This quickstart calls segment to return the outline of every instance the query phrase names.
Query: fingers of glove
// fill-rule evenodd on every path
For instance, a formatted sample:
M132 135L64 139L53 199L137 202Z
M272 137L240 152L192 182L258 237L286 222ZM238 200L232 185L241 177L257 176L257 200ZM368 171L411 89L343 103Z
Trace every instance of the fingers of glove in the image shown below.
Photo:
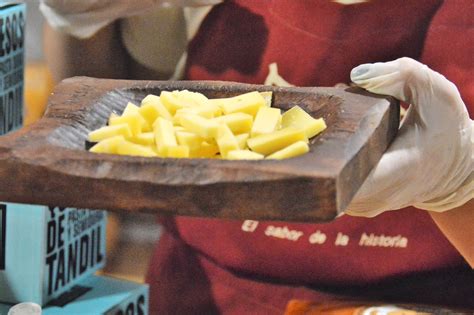
M416 164L419 159L419 153L416 148L402 149L398 148L394 148L384 154L379 162L369 175L349 206L345 213L353 215L371 217L388 210L398 209L406 206L411 202L413 195L413 189L410 185L418 175Z
M468 116L466 108L455 85L440 74L430 69L427 66L407 57L384 63L364 64L353 69L351 73L351 78L354 83L374 93L381 94L390 95L400 100L414 105L417 116L424 125L445 126L447 122L457 126L467 123Z

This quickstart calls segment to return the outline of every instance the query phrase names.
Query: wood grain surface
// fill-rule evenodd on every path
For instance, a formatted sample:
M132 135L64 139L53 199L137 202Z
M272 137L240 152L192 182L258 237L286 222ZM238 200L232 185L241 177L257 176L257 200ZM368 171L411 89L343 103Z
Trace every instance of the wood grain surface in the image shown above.
M0 200L14 202L122 211L142 211L167 215L184 215L239 219L263 219L314 222L331 220L347 207L354 195L396 134L399 122L399 103L392 98L371 94L358 88L287 88L214 81L134 81L98 79L83 77L76 77L65 80L57 86L50 98L46 114L40 121L21 130L0 138ZM210 98L231 96L250 91L273 91L273 106L286 110L297 104L315 117L324 117L328 127L322 134L311 140L309 153L298 157L284 160L237 161L209 159L170 159L121 156L90 153L84 149L88 132L105 125L111 112L121 113L128 101L138 104L148 94L159 94L163 90L178 90L186 89L203 93Z

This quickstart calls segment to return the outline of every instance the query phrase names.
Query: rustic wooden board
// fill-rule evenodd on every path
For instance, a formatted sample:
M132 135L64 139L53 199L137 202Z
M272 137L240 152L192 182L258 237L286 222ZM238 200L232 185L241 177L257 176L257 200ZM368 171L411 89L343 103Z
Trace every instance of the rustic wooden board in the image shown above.
M46 115L39 122L19 131L0 138L0 200L14 202L124 211L144 211L152 213L242 219L263 219L319 222L333 219L339 211L343 211L396 134L399 122L399 105L393 98L373 95L357 88L284 88L224 82L196 81L137 81L111 80L77 77L66 80L59 84L50 98ZM328 127L322 134L311 141L309 154L286 160L234 161L207 159L169 159L119 156L89 153L84 147L88 132L104 125L112 111L121 112L129 100L137 104L146 94L175 89L185 89L201 92L211 98L230 96L254 90L274 92L273 106L285 109L298 105L316 117L325 117Z

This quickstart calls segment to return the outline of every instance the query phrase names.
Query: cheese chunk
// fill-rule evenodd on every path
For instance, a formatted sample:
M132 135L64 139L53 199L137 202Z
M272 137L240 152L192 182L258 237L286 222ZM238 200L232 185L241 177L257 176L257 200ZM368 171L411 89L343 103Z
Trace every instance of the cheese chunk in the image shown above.
M231 130L234 134L247 133L251 131L253 121L253 117L251 115L243 113L233 113L231 114L225 115L214 118L215 121L226 124Z
M265 104L267 107L271 107L272 103L272 99L273 93L272 91L266 91L264 92L259 92L264 99L265 100Z
M253 124L251 131L251 137L254 137L263 134L271 133L277 129L280 123L282 118L281 114L281 110L277 108L265 107L261 107L258 111Z
M172 116L167 109L161 102L159 97L155 95L150 94L143 99L141 103L141 107L137 110L147 121L152 126L154 122L158 117L162 117L168 120L172 120Z
M185 131L176 131L175 129L175 133L178 144L187 146L190 150L194 150L199 149L199 148L204 140L203 138L198 135L191 132Z
M188 113L180 115L180 123L185 129L198 135L205 139L215 138L217 135L219 125L216 121L209 119L204 118L200 116L193 114L189 114Z
M120 142L119 142L117 146L117 154L124 155L138 156L149 157L156 157L157 155L155 151L152 148L145 146L137 144L124 140Z
M210 158L215 156L219 151L219 149L217 145L213 143L203 142L198 149L197 149L190 151L190 157L197 158Z
M166 148L169 147L173 147L177 146L177 143L173 126L171 122L163 118L159 117L154 124L154 128L155 142L157 146L158 150L160 154L165 154Z
M88 150L91 152L98 153L117 154L117 150L118 144L125 140L124 136L118 135L120 136L114 136L103 140L99 142L93 146Z
M229 151L227 155L227 159L232 160L252 160L263 159L264 155L248 150L232 150L234 151Z
M237 140L239 148L240 149L242 150L247 149L247 141L249 137L249 134L247 133L243 133L245 134L240 134L235 136L235 137Z
M154 132L144 132L146 133L141 133L137 135L130 138L129 141L130 141L137 144L146 145L148 146L155 145L155 137Z
M294 106L289 110L285 112L282 116L282 128L284 128L292 126L302 128L304 129L307 137L310 138L315 136L321 132L326 128L326 124L323 118L316 119L314 118L298 106Z
M167 91L162 91L160 95L160 99L162 103L163 103L170 113L174 115L178 109L189 107L194 107L204 105L208 103L207 97L200 93L187 91L186 89L182 91L175 91L171 92Z
M257 113L258 109L266 104L265 100L259 92L255 91L236 96L231 98L224 99L220 99L221 101L221 107L224 114L229 114L237 112L245 113L253 116L254 117Z
M284 159L298 156L306 153L309 152L309 147L306 141L298 141L266 157L268 159Z
M304 131L301 129L292 127L289 127L276 131L270 134L264 134L250 139L246 142L251 150L264 155L267 155L282 149L286 147L295 142L302 140L306 142L308 141Z
M230 151L239 149L239 145L237 140L227 125L223 124L221 124L218 129L218 133L216 139L217 144L219 148L220 153L225 159L226 157L228 152Z
M105 139L120 135L125 137L126 138L131 137L132 133L128 124L122 124L118 125L110 126L105 126L93 131L89 133L88 138L89 141L94 142L98 142Z
M151 125L139 112L140 108L136 105L130 102L128 102L121 116L122 117L124 117L132 115L139 115L137 119L140 121L141 129L143 131L148 132L146 131L151 131ZM112 116L109 120L109 125L110 123L110 119L112 119Z
M109 126L113 126L117 125L126 124L128 125L131 131L133 136L135 136L142 132L142 121L143 117L137 112L130 112L126 114L121 116L115 117L110 117L109 122Z
M190 151L188 147L183 145L180 145L176 146L169 146L164 149L164 153L165 157L174 158L185 158L189 157L189 155Z

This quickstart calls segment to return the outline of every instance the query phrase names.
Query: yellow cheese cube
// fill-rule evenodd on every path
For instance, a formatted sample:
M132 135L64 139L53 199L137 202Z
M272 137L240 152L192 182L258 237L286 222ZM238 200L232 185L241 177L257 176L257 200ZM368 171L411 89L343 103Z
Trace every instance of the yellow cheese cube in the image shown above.
M273 92L269 91L264 91L266 92L258 92L261 94L265 101L265 105L268 107L271 107L272 103L272 100Z
M261 107L257 113L256 117L251 130L251 137L257 136L261 134L265 134L270 133L276 130L281 120L281 110L277 108L265 107Z
M216 137L219 125L216 121L209 119L204 118L200 116L193 114L189 114L188 113L180 115L180 122L183 127L187 130L196 134L204 138L204 139L208 139Z
M246 93L234 97L225 99L221 99L222 103L221 107L224 114L229 114L237 112L240 112L255 116L259 108L266 105L265 100L259 92L256 91L252 92Z
M165 148L169 147L173 147L177 146L177 143L173 126L171 122L161 117L159 117L154 124L154 128L155 142L160 153L164 152Z
M130 102L128 102L122 113L122 115L126 115L131 113L135 113L138 112L139 107L136 105Z
M266 157L268 159L284 159L298 156L306 153L309 152L309 147L306 141L298 141Z
M128 102L121 116L125 116L139 114L139 118L138 118L140 121L142 131L147 132L147 131L151 131L151 126L144 117L143 118L139 112L139 107L136 105L130 102Z
M119 115L114 112L112 112L109 117L109 121L111 118L119 117Z
M200 106L193 107L189 107L178 109L175 114L175 117L183 113L188 113L195 114L201 116L205 118L213 118L221 115L222 111L220 107L214 104L207 103Z
M184 145L179 145L177 146L171 146L165 147L164 152L165 150L165 156L171 158L185 158L189 157L189 155L190 151L188 147Z
M240 134L235 136L235 139L236 137L238 143L239 149L243 150L247 148L247 141L249 137L249 134L247 133L243 133L245 134Z
M298 106L294 106L289 110L285 112L282 116L282 128L284 128L292 126L302 128L304 129L307 137L309 138L313 137L321 132L326 128L326 124L323 118L316 119L314 118Z
M176 131L175 129L175 133L178 144L187 146L190 150L195 150L199 148L204 140L202 137L191 132L185 131Z
M215 121L226 124L231 130L234 134L247 133L251 131L253 121L253 117L251 115L243 113L234 113L226 115L214 118Z
M239 145L236 138L235 137L232 132L227 125L223 124L221 124L218 129L218 133L216 139L217 144L219 148L220 153L224 158L226 157L228 152L233 150L237 150L239 149Z
M109 120L109 125L112 126L117 125L126 124L129 126L133 136L135 136L142 132L142 121L143 117L137 112L130 112L126 114L121 116L115 117L111 117Z
M182 108L199 106L207 103L209 99L202 94L185 90L183 91L175 91L171 92L167 91L162 91L160 95L160 99L163 104L173 116L177 110Z
M248 150L232 150L234 151L229 151L226 158L230 160L252 160L263 159L264 155Z
M90 152L99 153L101 153L116 154L118 145L121 142L126 140L123 136L119 135L120 136L114 136L103 140L99 142L89 149Z
M154 132L144 132L146 133L141 133L137 135L136 135L129 139L132 142L143 145L152 146L150 145L155 145L155 137Z
M274 132L269 134L264 134L247 140L247 143L250 149L258 153L266 155L270 154L284 148L293 143L302 140L307 142L307 138L304 130L297 128L292 127L288 127Z
M124 155L136 156L151 157L155 157L158 155L157 154L154 150L149 147L137 144L125 140L120 142L117 146L117 154Z
M204 142L203 142L199 148L194 150L190 151L190 157L197 158L207 158L214 157L219 151L219 149L217 145L212 143Z
M167 109L161 102L159 97L155 95L150 94L142 100L141 105L138 111L148 122L151 126L158 117L162 117L168 120L172 120L172 116Z
M202 93L189 91L190 90L176 90L171 93L174 95L179 99L184 102L188 103L191 106L200 106L208 103L208 98L204 95Z
M122 124L118 125L110 126L105 126L93 131L89 133L88 138L89 141L94 142L98 142L102 140L116 136L121 135L127 138L132 136L132 133L128 124Z

